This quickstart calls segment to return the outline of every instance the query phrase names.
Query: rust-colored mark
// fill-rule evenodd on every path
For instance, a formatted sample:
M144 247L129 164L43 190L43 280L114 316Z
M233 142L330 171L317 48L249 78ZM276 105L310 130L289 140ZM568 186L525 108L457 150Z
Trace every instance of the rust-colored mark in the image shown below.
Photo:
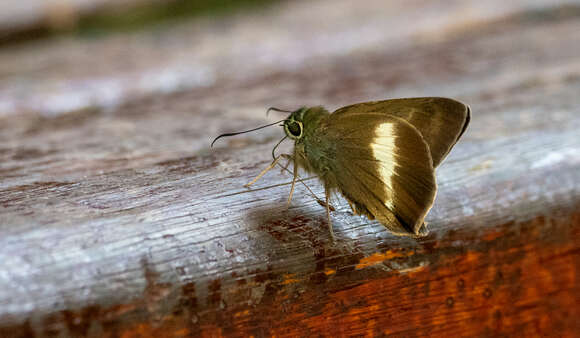
M295 276L295 274L291 274L291 273L289 274L285 274L283 277L282 285L286 285L298 282L301 280L294 278Z
M410 274L419 272L424 270L425 268L425 266L417 266L415 267L414 267L403 269L398 270L399 273L402 274Z
M184 328L174 331L173 330L169 336L163 328L154 327L148 323L140 323L123 332L120 337L124 338L143 337L155 337L155 338L172 336L170 337L187 337L193 335L189 328Z
M356 270L361 269L371 266L379 264L386 260L398 257L403 257L410 256L415 253L411 251L407 253L398 252L390 250L388 250L384 253L375 253L367 257L362 258L356 266Z
M243 310L245 311L240 311L235 313L234 316L234 317L238 318L240 317L244 317L249 315L249 310Z
M191 335L191 333L189 329L185 328L183 329L181 329L174 332L175 336L180 337L187 337Z
M504 235L503 232L497 231L489 231L483 237L485 241L492 241L503 236Z
M466 263L477 263L477 261L481 258L480 255L474 252L467 252L464 257L463 259L465 262Z
M324 271L325 275L327 275L328 276L336 273L336 270L328 268Z

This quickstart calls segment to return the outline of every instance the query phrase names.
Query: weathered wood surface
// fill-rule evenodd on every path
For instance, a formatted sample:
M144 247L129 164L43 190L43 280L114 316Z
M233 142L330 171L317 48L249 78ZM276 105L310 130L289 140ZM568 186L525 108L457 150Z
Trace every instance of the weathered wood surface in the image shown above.
M360 4L330 1L310 7L305 3L284 4L280 12L233 18L222 26L205 22L168 31L113 37L95 41L57 41L57 45L37 44L0 53L0 336L95 336L344 335L573 336L579 334L580 216L580 60L580 7L500 2L479 6L465 2L426 7L418 1L399 8L379 1ZM267 122L264 112L269 105L292 108L305 104L323 104L331 108L362 100L423 95L453 96L470 104L474 112L470 129L438 170L439 194L428 219L431 234L420 241L392 236L379 225L350 213L346 202L337 198L333 218L338 243L330 243L324 211L299 185L290 209L285 209L289 176L272 171L251 192L241 187L269 163L271 147L283 132L276 128L225 140L208 150L210 139L218 133L253 127ZM321 196L321 187L312 179L308 184ZM327 13L327 21L319 22L320 13Z

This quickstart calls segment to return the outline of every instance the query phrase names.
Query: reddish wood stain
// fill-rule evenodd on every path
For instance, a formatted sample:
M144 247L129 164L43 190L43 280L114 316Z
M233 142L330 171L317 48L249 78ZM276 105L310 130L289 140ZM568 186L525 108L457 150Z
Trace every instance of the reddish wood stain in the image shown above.
M404 257L409 256L415 254L412 252L403 252L403 253L390 250L386 251L388 252L382 253L375 253L371 255L360 260L360 263L356 265L356 269L362 269L371 266L379 264L387 260L398 257Z
M580 313L576 295L580 294L577 278L580 273L580 242L566 240L580 231L580 213L575 213L566 218L550 219L540 217L518 226L529 231L512 236L514 223L502 227L504 236L489 236L485 234L466 246L481 249L460 253L442 254L436 263L416 269L410 274L400 274L381 270L371 278L360 273L367 270L336 271L324 270L343 280L339 283L328 282L320 286L311 285L308 279L298 278L293 274L286 274L282 280L269 279L255 285L269 285L260 303L246 306L243 301L220 308L218 299L210 299L213 305L199 313L197 303L183 300L191 295L183 292L171 313L160 315L160 308L148 306L147 302L119 305L106 310L96 307L56 314L45 323L67 322L65 331L86 336L92 324L106 328L107 336L136 337L154 337L197 336L208 337L266 335L279 336L346 335L365 336L390 335L396 336L421 335L493 336L500 335L523 336L572 336L579 331L578 317ZM213 297L222 298L216 292L243 293L245 289L234 283L233 289L226 290L214 281L210 286ZM540 230L547 222L559 235L546 239ZM376 253L370 261L380 261L401 256L393 253ZM26 325L2 329L1 334L19 332L23 334L30 328ZM453 242L453 237L441 239L438 246L443 248ZM46 331L46 335L58 335L61 330Z

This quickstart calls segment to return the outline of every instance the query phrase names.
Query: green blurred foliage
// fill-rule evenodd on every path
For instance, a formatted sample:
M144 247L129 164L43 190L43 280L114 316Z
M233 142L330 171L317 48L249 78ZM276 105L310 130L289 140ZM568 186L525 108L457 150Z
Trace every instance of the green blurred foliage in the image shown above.
M104 11L88 15L80 20L75 30L81 34L102 33L118 31L128 31L141 29L156 25L170 23L179 20L184 20L199 16L217 16L231 13L237 10L254 10L276 2L275 0L172 0L146 4L141 6L122 11Z
M73 35L92 38L118 32L126 32L158 27L202 16L221 16L244 10L257 11L281 0L162 0L153 2L137 2L130 6L123 7L115 6L106 6L88 13L84 13L77 17L74 12L71 17L66 15L55 20L40 21L33 25L20 29L0 31L0 46L64 35ZM64 18L64 22L58 21Z

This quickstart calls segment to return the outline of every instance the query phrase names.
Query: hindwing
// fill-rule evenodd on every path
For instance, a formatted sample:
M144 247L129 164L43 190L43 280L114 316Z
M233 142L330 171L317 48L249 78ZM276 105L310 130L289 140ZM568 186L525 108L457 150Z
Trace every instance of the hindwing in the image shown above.
M428 145L418 130L406 120L396 116L373 114L355 114L336 117L332 114L328 120L327 132L334 146L336 164L332 174L337 188L349 202L355 213L365 215L371 219L376 219L392 231L399 234L420 235L424 232L423 221L435 198L436 187L433 163Z

